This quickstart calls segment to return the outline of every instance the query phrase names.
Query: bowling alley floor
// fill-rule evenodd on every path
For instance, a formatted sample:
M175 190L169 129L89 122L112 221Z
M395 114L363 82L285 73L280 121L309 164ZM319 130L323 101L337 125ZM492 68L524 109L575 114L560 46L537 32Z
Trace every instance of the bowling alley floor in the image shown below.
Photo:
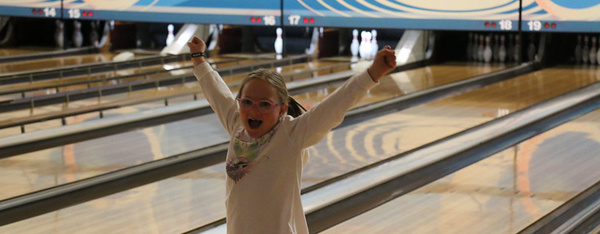
M225 140L226 136L221 133L220 125L207 117L201 117L197 119L175 122L138 131L125 133L116 135L30 153L15 157L21 159L30 158L31 163L19 164L17 168L28 171L38 177L71 177L81 179L113 171L122 168L212 145ZM392 74L366 96L358 105L363 106L372 103L400 96L404 94L413 92L499 70L502 66L482 68L474 65L461 66L457 64L441 64ZM335 87L331 87L301 94L294 97L309 109L329 94L334 91ZM36 168L54 154L62 155L72 159L65 161L72 164L58 163L51 163L58 166L55 172L46 176L46 171L37 175ZM117 110L104 112L107 117L114 117L165 106L160 102L121 108ZM44 179L32 186L29 192L69 182L62 180L54 182ZM92 121L99 118L96 113L87 115L82 115L69 118L68 122L73 124ZM32 126L41 130L47 127L50 132L54 128L60 127L60 121L53 121L45 124L40 123ZM148 144L160 152L152 152L153 157L143 157L148 153L144 151L135 151ZM0 197L6 198L24 193L22 189L6 190L6 195ZM5 137L12 135L17 136L18 129L5 131ZM208 134L190 132L189 129L201 129ZM293 65L290 69L307 68L308 66ZM132 142L120 147L121 142ZM98 150L102 148L112 149L110 153L106 150ZM89 168L85 165L96 165L100 165ZM77 170L68 170L76 166ZM225 77L227 81L235 81ZM315 66L321 66L310 61ZM46 107L50 109L55 107ZM199 124L203 126L194 126Z
M183 152L189 150L227 140L226 136L222 134L218 122L205 118L201 118L190 121L185 121L123 134L107 138L78 143L18 156L3 162L16 161L23 162L15 164L11 163L5 164L5 168L16 166L15 171L18 178L18 171L28 171L35 174L26 176L30 178L38 178L29 182L15 178L9 183L21 188L12 190L16 193L2 195L6 198L25 193L82 179L116 170L121 168ZM388 98L408 92L478 75L483 72L496 70L502 67L487 68L488 70L473 66L439 65L392 75L378 89L377 93L387 93L386 96L371 94L365 99L366 102ZM303 103L310 105L323 97L333 90L318 90L312 94L299 95L297 98ZM45 170L38 170L41 164L56 165ZM204 129L199 135L193 131L185 131L189 129ZM24 190L23 184L31 184L30 191ZM131 142L121 146L113 145L118 142ZM197 139L193 143L183 139ZM144 158L144 155L154 155L149 158ZM30 170L23 167L30 164ZM108 154L115 156L107 158ZM8 175L1 178L13 177ZM211 136L207 137L197 138L200 136ZM151 151L141 150L145 148ZM111 153L108 149L114 149ZM407 86L406 82L412 84ZM202 144L198 145L199 140ZM203 126L194 126L199 124Z
M599 80L597 70L589 68L561 67L536 72L463 94L443 99L334 130L322 141L311 149L311 158L305 169L302 187L307 187L385 158L406 151L536 103ZM46 233L49 229L60 233L83 232L88 233L127 232L142 233L180 233L222 218L224 214L223 199L225 179L221 164L209 167L22 221L0 227L1 233ZM71 182L218 143L228 139L215 116L209 115L83 142L58 147L0 160L0 166L4 175L0 176L0 185L12 187L1 192L1 199ZM490 207L500 209L526 210L515 203L523 194L513 195L507 183L514 181L514 174L503 176L500 172L510 172L510 152L496 160L492 159L475 171L481 173L482 168L488 168L493 176L482 176L479 182L470 182L459 188L454 179L443 179L442 184L416 191L417 196L410 195L402 198L415 202L414 197L430 195L423 200L432 206L403 203L399 207L406 206L406 211L383 210L390 213L372 213L388 228L391 216L399 213L407 214L406 222L436 223L434 230L439 231L449 223L444 218L455 217L449 212L458 208L455 200L469 200L469 206L462 209L464 215L475 214L473 210ZM363 100L362 105L430 87L491 72L501 68L482 65L442 64L393 74ZM373 221L361 219L350 221L332 229L331 233L372 229ZM314 105L334 89L328 88L296 96L305 105ZM520 216L532 217L529 212L522 215L510 214L513 223L510 230L518 230L526 221L515 221ZM484 180L497 180L500 188L482 184ZM538 195L536 202L547 203L548 196ZM489 198L489 194L500 194L500 202ZM454 178L472 178L471 172ZM434 217L417 215L429 211ZM465 227L459 231L476 233ZM441 196L449 191L456 196ZM537 216L546 211L538 208ZM426 221L417 221L420 216ZM514 202L503 202L513 198ZM422 229L410 229L418 232Z

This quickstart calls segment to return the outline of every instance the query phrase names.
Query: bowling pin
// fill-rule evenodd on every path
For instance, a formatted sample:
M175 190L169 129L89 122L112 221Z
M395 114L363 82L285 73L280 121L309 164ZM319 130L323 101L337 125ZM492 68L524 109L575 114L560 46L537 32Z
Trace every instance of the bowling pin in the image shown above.
M597 64L596 63L597 58L596 56L597 54L596 39L595 37L591 37L591 47L589 55L590 63L593 65Z
M583 64L587 64L589 60L589 51L590 49L588 45L589 39L588 35L587 37L586 35L584 38L584 45L582 49L582 60Z
M359 45L359 54L361 58L365 58L366 55L365 50L366 42L366 38L365 31L361 31L361 41Z
M81 24L78 20L74 21L74 27L73 38L74 46L77 47L81 47L83 42L83 36L81 30Z
M372 59L372 48L371 39L372 37L371 32L366 31L365 34L366 38L365 43L365 59L370 60Z
M498 51L498 60L502 63L504 63L506 60L507 53L505 43L505 37L506 36L502 35L500 37L500 45Z
M377 32L374 28L371 32L372 37L371 42L371 48L372 52L371 54L371 58L374 58L379 49L377 39Z
M577 43L576 45L574 54L576 63L578 64L582 62L582 44L581 46L582 37L583 36L579 35L577 37Z
M483 54L484 60L487 64L488 63L492 61L493 53L491 45L491 36L486 36L485 41L486 45Z
M353 57L357 56L358 55L359 45L358 38L357 40L358 34L358 30L354 29L352 32L353 37L350 48L351 49L351 53Z
M282 29L279 26L276 30L276 34L277 36L274 43L275 52L279 55L282 53L283 49L283 48Z
M56 24L56 28L54 37L57 47L62 48L63 48L64 44L64 25L62 21L58 20L55 21Z
M166 40L166 44L167 46L171 44L174 40L174 33L173 35L174 28L173 24L169 24L167 27L168 31L167 39Z

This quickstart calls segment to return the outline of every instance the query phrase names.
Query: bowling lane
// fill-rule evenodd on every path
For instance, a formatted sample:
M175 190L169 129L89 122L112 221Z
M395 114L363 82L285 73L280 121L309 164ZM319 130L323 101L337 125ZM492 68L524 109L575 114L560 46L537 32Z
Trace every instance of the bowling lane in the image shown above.
M158 234L181 233L204 224L224 217L225 213L222 198L216 201L204 200L206 193L224 197L225 189L223 182L226 177L220 164L200 171L195 171L165 180L160 183L154 183L85 203L16 223L0 227L0 232L4 234L19 234L76 233L80 234L103 233Z
M123 228L136 227L131 230L141 233L155 232L160 233L177 233L194 228L223 217L224 213L223 200L224 179L223 164L206 168L99 199L13 224L0 227L0 231L40 233L52 226L60 232L67 232L78 223L87 223L95 226L94 222L100 222L104 231L117 232ZM144 131L152 133L148 138L155 141L147 145L139 131L114 140L102 140L113 146L104 145L99 141L74 144L80 146L68 160L61 155L60 148L45 151L57 155L55 161L59 163L44 161L37 164L53 164L56 168L48 168L48 172L52 171L58 173L46 177L46 181L60 179L62 184L68 178L84 177L107 172L91 171L82 162L98 162L110 164L108 157L118 160L124 164L133 157L140 157L150 151L158 158L156 154L170 155L187 150L175 151L186 144L193 149L212 144L220 140L228 140L227 136L219 126L216 116L212 115L179 122L178 129L173 129L176 125L160 126ZM364 147L363 144L355 146L343 142L346 134L363 125L352 125L352 128L342 128L333 132L319 144L311 149L311 164L327 162L329 170L339 163L348 163L338 159L340 149L348 147L352 150ZM304 186L320 182L328 178L324 172L317 170L313 167L305 172ZM314 97L327 95L333 88L316 91L312 94L295 96L303 103L310 103L317 98ZM9 179L10 181L25 180L36 177L38 181L44 180L39 173L26 177L17 173L27 169L15 169L13 174L22 177ZM423 73L436 69L424 68L422 72L417 72L412 78L415 84L426 77ZM378 88L385 90L395 85L393 78L386 78ZM112 204L122 198L132 202L132 205L108 205L98 206L93 204ZM365 102L378 99L377 93L385 91L375 89L370 93ZM95 165L95 169L99 170L112 167L114 169L125 165ZM84 233L102 233L93 227L86 229ZM116 220L110 216L127 217L133 219L128 221ZM27 157L19 160L26 167ZM396 96L401 92L401 87L396 87ZM188 129L202 129L202 133L193 131ZM22 193L27 185L20 184ZM148 227L147 222L151 222L156 226ZM40 185L40 187L58 185L56 184ZM22 156L4 160L11 161ZM119 146L113 144L116 142L122 142ZM35 222L43 225L30 225ZM70 162L72 167L64 166ZM172 218L175 212L178 218ZM133 211L137 214L127 214ZM130 152L123 152L128 148ZM45 156L38 156L39 160ZM90 157L86 161L83 157ZM85 175L82 171L89 171ZM82 152L89 149L88 153ZM216 138L222 138L212 142Z
M447 176L327 230L323 233L497 233L516 233L555 209L587 188L600 180L600 171L597 166L600 162L600 110L597 110L539 135Z
M8 56L27 55L44 52L54 51L54 48L42 47L20 47L18 48L4 48L0 49L0 57Z
M0 186L10 185L20 188L8 189L0 195L0 199L5 199L25 193L74 181L58 180L54 178L72 177L76 180L82 179L127 167L227 141L228 139L214 115L209 115L170 123L140 130L115 135L12 157L0 160L6 162L0 171ZM429 88L429 85L463 79L473 76L479 68L475 66L441 65L428 67L392 74L388 78L382 79L382 83L370 92L358 105L363 105L403 95L407 87ZM336 86L298 95L294 97L309 108L334 90ZM120 108L119 113L106 111L105 116L110 116L132 112L145 108L138 105L129 107ZM98 118L97 114L81 115L68 120L74 123L93 120ZM40 165L51 164L55 169L38 171ZM33 183L22 183L30 178L42 178ZM151 145L147 152L142 150L143 146ZM7 174L15 175L19 177L10 179ZM165 105L161 102L146 105ZM408 79L398 83L397 78ZM23 171L29 172L22 175L18 173ZM190 129L199 129L191 132ZM226 78L226 82L232 82ZM14 164L10 162L19 162Z
M44 69L58 68L59 67L76 65L107 62L110 62L116 54L108 52L103 52L105 53L100 53L83 55L63 56L61 57L47 58L35 60L0 63L0 73L6 73L23 72Z

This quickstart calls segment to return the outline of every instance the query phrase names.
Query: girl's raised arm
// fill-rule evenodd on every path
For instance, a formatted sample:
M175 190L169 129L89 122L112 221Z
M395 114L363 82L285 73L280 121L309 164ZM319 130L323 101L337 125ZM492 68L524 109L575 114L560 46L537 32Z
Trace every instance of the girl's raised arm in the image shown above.
M396 60L395 53L390 46L386 46L377 53L372 65L366 71L352 77L315 107L299 117L295 120L294 133L301 147L307 147L317 143L328 134L330 130L341 123L345 115L345 112L357 103L362 98L366 95L367 91L376 86L381 78L396 67Z
M215 113L217 114L222 124L230 135L234 134L235 128L234 124L237 117L237 104L229 88L218 73L208 64L204 57L206 46L205 42L195 35L194 38L189 42L187 44L192 55L192 59L194 66L194 73L202 88L205 97L210 104Z

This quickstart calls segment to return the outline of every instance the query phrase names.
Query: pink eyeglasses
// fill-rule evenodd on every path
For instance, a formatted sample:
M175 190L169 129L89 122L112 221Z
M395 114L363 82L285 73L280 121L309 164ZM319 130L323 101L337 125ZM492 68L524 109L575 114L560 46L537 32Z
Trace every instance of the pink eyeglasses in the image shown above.
M273 108L282 104L284 103L275 103L269 100L265 100L255 101L249 98L235 98L238 102L241 109L249 109L255 106L256 106L259 111L263 112L267 112L271 110Z

